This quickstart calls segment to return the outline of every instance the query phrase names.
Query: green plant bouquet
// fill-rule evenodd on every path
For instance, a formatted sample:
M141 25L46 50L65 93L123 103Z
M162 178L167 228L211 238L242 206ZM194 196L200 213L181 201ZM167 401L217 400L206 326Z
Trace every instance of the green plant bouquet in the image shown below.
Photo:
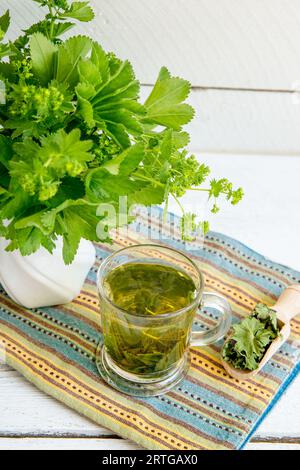
M133 204L167 204L169 197L180 198L187 190L200 189L207 192L212 203L211 212L218 212L216 200L222 194L234 205L243 197L241 188L234 190L227 179L211 180L205 187L210 171L206 165L200 164L185 148L189 142L189 135L181 129L194 117L194 109L185 101L190 91L190 85L186 80L171 76L166 67L161 69L154 87L144 104L139 101L140 85L129 62L120 60L112 53L106 53L98 43L85 36L75 36L63 41L60 36L74 26L74 20L86 22L95 18L89 2L69 2L65 0L32 0L49 10L44 19L26 30L23 35L13 42L4 40L10 23L10 16L8 11L0 19L0 78L5 87L5 100L0 107L0 234L9 241L7 251L19 249L22 255L29 255L43 246L51 253L59 236L63 237L63 255L65 263L72 263L81 238L97 241L97 227L102 226L105 236L102 241L109 241L109 222L105 216L96 214L99 204L112 204L118 214L120 196L128 196L128 207ZM196 229L195 214L186 214L183 208L183 220L188 219ZM205 232L209 229L207 222L202 221L199 227Z

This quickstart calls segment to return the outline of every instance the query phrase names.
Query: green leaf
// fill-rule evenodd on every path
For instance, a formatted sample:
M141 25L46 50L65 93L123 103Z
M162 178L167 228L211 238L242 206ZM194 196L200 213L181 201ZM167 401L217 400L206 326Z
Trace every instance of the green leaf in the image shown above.
M30 228L20 230L16 230L16 240L22 256L26 256L31 254L35 252L40 248L42 239L42 233L35 226Z
M79 83L75 89L78 101L77 111L83 119L87 126L91 128L95 127L96 123L94 117L94 112L93 107L88 99L94 94L94 88L90 85L83 83Z
M73 28L75 24L71 22L61 22L59 23L55 23L53 26L53 37L56 38L60 37L62 34L68 31Z
M39 153L45 161L48 157L48 153L51 154L52 149L56 148L61 158L68 156L72 160L82 161L83 162L90 161L93 157L89 152L93 143L89 140L80 140L81 136L80 130L75 128L70 133L66 133L63 129L54 134L50 135L41 139L42 144L42 148Z
M52 232L51 227L47 227L43 222L43 216L45 215L45 211L41 211L26 217L24 217L18 220L14 225L15 229L19 230L20 229L35 227L39 229L44 235L48 235Z
M139 166L140 162L144 159L145 155L145 149L143 144L139 143L134 145L128 149L124 151L116 157L106 163L103 167L112 174L115 175L119 174L125 176L129 175Z
M194 116L194 110L190 105L186 104L181 104L177 105L170 105L168 108L167 106L163 108L159 105L152 108L149 111L145 120L146 122L150 122L167 127L171 127L175 130L180 130L182 126L186 124L191 121Z
M31 37L30 44L30 49L32 62L32 66L34 74L39 80L42 85L47 85L52 79L54 75L54 70L55 58L57 51L57 47L48 39L44 35L40 33L36 33Z
M144 120L147 123L159 124L160 125L172 128L178 131L194 117L194 109L189 105L182 102L188 97L190 90L190 85L188 81L175 77L171 77L167 69L163 68L160 73L156 83L150 95L145 103L147 110L147 115Z
M2 77L8 79L13 82L14 67L10 63L6 62L0 62L0 77Z
M13 197L12 197L1 207L0 212L0 219L4 220L6 219L10 220L20 216L28 209L29 209L32 203L32 198L24 191L20 187L16 187L13 193Z
M0 40L2 40L8 30L10 23L10 14L8 9L0 18Z
M11 48L9 44L0 44L0 59L11 56L13 54L11 50Z
M13 120L9 119L9 120L5 121L4 125L5 129L14 129L13 133L12 134L12 139L16 139L21 136L25 138L33 136L33 137L38 138L39 138L40 134L38 125L36 122L32 121L21 120L21 119L17 120Z
M19 249L23 257L31 254L37 251L41 246L41 245L45 247L48 251L52 252L55 246L53 239L48 236L49 235L45 236L37 227L32 227L16 230L13 221L6 229L5 237L9 240L11 240L10 244L7 246L6 251L13 251Z
M94 42L93 43L92 48L91 61L97 68L98 69L101 76L102 82L103 84L106 83L109 77L110 72L109 71L109 61L106 53L98 43Z
M47 210L41 215L41 219L42 223L45 227L50 228L50 226L53 231L55 226L57 216L61 213L66 209L70 207L84 206L97 208L97 204L91 202L86 199L80 197L77 199L65 199L63 202L49 210Z
M255 308L252 315L256 318L258 319L266 325L266 327L270 326L274 332L276 335L279 331L277 316L277 315L276 311L270 308L265 304L261 303L258 303Z
M97 225L100 220L96 215L96 211L95 207L81 206L71 207L64 209L62 219L64 229L63 230L63 257L66 264L72 263L76 254L81 238L83 238L91 241L95 241L98 239L96 231Z
M86 192L90 200L100 202L104 202L113 201L118 202L120 196L125 196L129 197L129 195L145 187L146 183L130 179L127 175L114 175L110 173L103 168L99 168L91 171L86 179Z
M65 83L72 87L75 87L79 80L78 66L81 59L86 58L91 50L93 44L90 38L83 36L77 36L69 39L60 45L58 50L57 65L57 72L56 77L57 81L61 83Z
M0 135L0 162L4 167L8 169L9 167L9 162L13 155L12 142L9 138L2 135Z
M233 333L223 346L222 355L224 359L235 367L240 369L253 370L257 369L262 358L269 344L278 336L278 332L275 333L264 321L261 321L252 315L256 314L254 309L253 314L237 324L233 325ZM258 304L258 310L263 310L263 317L265 313L265 309L262 305Z
M65 176L61 181L56 194L48 201L47 208L49 210L55 209L60 206L65 202L71 200L74 202L77 201L82 201L85 195L85 187L83 179L84 178L76 177Z
M170 160L172 154L173 146L173 134L171 129L167 130L163 137L160 147L159 158L161 162L165 162Z
M88 22L94 19L94 13L92 9L89 5L89 2L85 1L81 2L73 2L70 9L66 12L61 15L61 18L72 18L78 20L82 22Z
M81 140L81 134L80 130L75 128L68 134L62 129L55 134L51 134L48 136L41 139L42 146L39 150L39 156L46 164L51 158L52 167L58 170L62 169L66 167L67 172L69 172L68 167L76 163L84 163L94 159L93 155L89 151L92 146L92 141L88 140Z
M272 312L272 310L266 305L262 303L258 303L255 308L253 313L254 313L257 318L261 320L267 320L270 316L270 312ZM274 310L273 312L275 312Z
M125 149L130 146L130 135L139 135L142 131L142 127L140 123L140 115L145 112L143 107L137 101L140 87L138 82L135 78L131 64L127 61L123 62L113 56L108 57L98 45L94 43L92 53L92 61L99 69L102 79L101 85L97 87L97 93L90 99L93 109L94 118L99 128L103 129L120 147Z
M145 104L148 109L155 105L161 104L163 106L175 103L178 104L185 100L188 96L190 92L190 83L183 79L176 77L171 77L170 74L164 66L160 72L159 76L153 89L146 101Z
M120 99L120 97L125 98L123 97L134 99L138 97L139 89L140 89L139 82L135 78L134 72L132 67L129 61L125 61L123 62L118 59L114 58L109 61L110 69L110 76L107 82L103 84L97 95L93 101L98 104L102 102L106 102L109 98Z
M165 199L165 188L162 186L155 186L151 184L148 184L128 195L128 204L129 206L133 204L149 206L153 204L162 204Z
M108 131L107 132L107 133L121 148L125 149L129 147L131 143L130 140L128 133L125 126L122 124L110 122L106 122L101 120L101 114L99 117L99 115L95 118L97 119L97 123L101 129ZM103 128L102 126L102 121L104 124Z
M94 65L89 59L87 60L82 60L79 62L78 69L80 80L82 82L90 83L93 87L97 87L102 81L101 73L100 72L96 65Z
M93 142L89 140L81 140L81 134L80 130L75 128L71 132L67 133L62 129L54 134L50 134L45 137L41 138L41 145L30 139L14 144L14 150L16 154L9 164L10 174L15 181L18 181L22 188L32 196L37 196L40 202L51 200L57 193L60 185L65 177L76 177L87 170L87 163L93 159L94 155L90 152Z
M175 149L180 149L185 147L189 144L190 140L190 137L188 133L186 132L173 132L173 144Z

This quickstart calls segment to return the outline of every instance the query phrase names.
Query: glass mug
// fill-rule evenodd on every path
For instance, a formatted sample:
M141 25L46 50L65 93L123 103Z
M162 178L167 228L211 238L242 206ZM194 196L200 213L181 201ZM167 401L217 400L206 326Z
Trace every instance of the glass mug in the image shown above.
M163 394L178 384L185 376L189 368L189 347L206 345L216 342L226 334L231 324L231 309L228 301L217 293L203 292L204 286L203 276L199 268L192 260L182 253L174 249L152 244L130 246L120 250L107 257L100 266L97 277L97 281L100 303L101 324L103 337L100 342L97 350L96 363L102 378L113 387L127 394L135 396L153 396ZM115 304L109 291L107 280L108 276L117 268L124 265L128 268L131 263L139 263L172 268L192 280L195 288L193 296L183 308L153 315L147 315L130 311ZM218 311L221 316L219 323L208 331L194 331L195 317L199 309L205 307L212 308ZM144 297L141 289L140 295Z

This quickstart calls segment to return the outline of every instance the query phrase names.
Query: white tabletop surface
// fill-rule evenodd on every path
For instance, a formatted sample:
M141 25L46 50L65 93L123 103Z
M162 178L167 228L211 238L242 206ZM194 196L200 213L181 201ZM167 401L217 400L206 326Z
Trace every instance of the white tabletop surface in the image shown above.
M300 251L298 243L300 238L300 193L299 189L300 157L291 156L223 155L202 155L202 159L211 165L215 176L226 176L244 188L246 194L243 202L236 207L226 205L221 213L212 219L212 229L223 232L238 239L272 259L300 270ZM57 449L128 449L137 448L136 444L120 439L111 432L100 427L77 414L36 389L17 373L4 365L0 366L0 449L39 449L44 448ZM289 388L261 425L247 448L272 449L300 449L300 377L298 377ZM190 193L186 200L192 205L198 205L199 193Z

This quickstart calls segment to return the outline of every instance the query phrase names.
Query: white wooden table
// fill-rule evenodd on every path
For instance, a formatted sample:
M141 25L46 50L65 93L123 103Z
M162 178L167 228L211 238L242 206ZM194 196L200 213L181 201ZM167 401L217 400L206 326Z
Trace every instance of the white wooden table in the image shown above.
M271 258L300 270L300 251L298 247L300 231L300 193L299 189L300 157L247 156L203 155L203 159L210 163L215 172L221 175L226 175L243 186L246 193L245 201L238 207L224 206L224 211L213 222L213 228L238 238ZM61 449L134 449L138 447L133 443L120 439L111 432L101 428L45 395L28 383L16 372L2 364L0 368L0 449L38 449L42 448ZM300 449L300 375L264 421L247 447L249 449ZM197 201L198 194L190 194L189 199L190 204Z

